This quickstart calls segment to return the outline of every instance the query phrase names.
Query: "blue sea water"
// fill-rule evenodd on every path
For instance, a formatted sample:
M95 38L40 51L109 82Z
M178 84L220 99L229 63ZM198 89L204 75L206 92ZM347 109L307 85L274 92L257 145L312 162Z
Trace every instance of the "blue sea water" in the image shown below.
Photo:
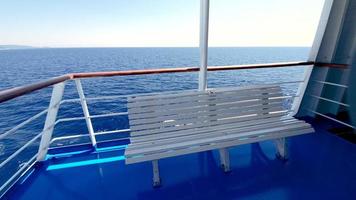
M74 72L85 72L123 70L195 66L199 65L199 48L48 48L42 49L7 50L0 51L0 90L32 83L56 76ZM87 79L82 80L86 97L94 97L106 95L133 94L139 93L193 89L197 88L198 77L196 73L167 74ZM264 63L306 60L309 52L309 48L303 47L262 47L244 48L209 48L209 66ZM304 67L295 67L291 68L283 68L209 72L208 77L208 87L225 87L290 81L302 79ZM0 135L6 131L44 109L48 106L52 88L47 88L40 91L35 92L4 103L0 103ZM2 161L41 131L45 117L42 117L6 138L0 141L0 161ZM126 109L122 100L117 99L98 102L89 102L89 110L92 115L122 111ZM55 127L54 136L77 134L83 134L87 133L84 121L77 121L73 122L62 123ZM127 127L127 119L113 118L93 120L95 131L113 130ZM70 103L61 106L58 118L83 116L80 105L76 103ZM64 99L79 98L73 82L67 82ZM295 94L298 84L285 85L283 89L286 94ZM23 162L21 158L27 157L35 152L37 147L33 146L32 150L25 155L21 155L17 162L18 166Z

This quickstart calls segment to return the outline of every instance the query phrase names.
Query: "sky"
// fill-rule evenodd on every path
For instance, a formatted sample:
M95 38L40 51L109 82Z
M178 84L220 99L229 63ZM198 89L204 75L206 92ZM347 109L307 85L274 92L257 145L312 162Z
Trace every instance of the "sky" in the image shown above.
M44 47L195 47L199 46L199 6L200 0L0 0L0 45L26 45ZM322 10L324 0L210 0L209 46L227 47L233 46L311 46Z

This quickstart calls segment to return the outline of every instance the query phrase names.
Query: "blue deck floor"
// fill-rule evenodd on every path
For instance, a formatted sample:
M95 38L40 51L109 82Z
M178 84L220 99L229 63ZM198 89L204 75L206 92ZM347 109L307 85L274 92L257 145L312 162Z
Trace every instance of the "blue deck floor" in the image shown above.
M228 199L343 199L356 199L356 146L340 138L325 131L325 127L314 124L318 133L294 137L289 139L290 159L284 163L275 158L275 150L272 142L265 142L258 144L244 145L230 149L232 172L225 175L218 166L219 161L217 152L213 151L166 159L160 161L160 167L162 182L162 187L156 189L152 188L152 172L151 163L143 163L126 166L123 159L123 150L119 148L115 149L102 149L102 153L83 153L71 157L52 159L44 165L37 166L36 170L14 187L5 197L13 199L78 199L88 200L93 199Z

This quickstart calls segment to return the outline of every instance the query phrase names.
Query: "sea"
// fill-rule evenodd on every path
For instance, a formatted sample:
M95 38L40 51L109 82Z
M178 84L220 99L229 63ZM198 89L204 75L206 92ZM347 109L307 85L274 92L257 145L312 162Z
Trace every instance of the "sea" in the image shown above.
M37 48L36 49L0 50L0 90L3 90L28 84L34 83L65 74L77 72L90 72L181 67L199 66L199 48ZM114 77L82 79L82 83L86 97L97 97L115 95L124 95L155 92L194 89L198 88L198 72L190 73L162 74L136 76ZM307 60L310 47L218 47L209 49L208 66L215 66L300 61ZM256 69L213 72L208 73L208 88L232 87L270 83L297 81L303 79L304 67L289 67L288 68ZM47 108L53 87L49 87L0 104L0 134L4 133L23 121ZM43 128L45 116L43 116L13 133L0 141L0 163L39 133ZM121 99L109 99L111 100L93 101L88 102L89 110L91 115L104 114L125 111L125 102ZM54 137L78 134L88 134L84 120L59 123L55 128ZM94 119L93 124L95 132L115 130L122 128L128 128L127 120L116 117ZM78 102L61 104L58 119L73 117L82 117L83 113ZM20 167L27 159L36 153L38 146L38 140L30 148L13 160L12 168ZM68 81L65 90L64 99L77 99L78 95L73 81ZM286 95L292 95L296 93L299 84L283 84L283 90ZM290 107L291 101L286 101L286 107ZM60 143L55 145L64 145Z

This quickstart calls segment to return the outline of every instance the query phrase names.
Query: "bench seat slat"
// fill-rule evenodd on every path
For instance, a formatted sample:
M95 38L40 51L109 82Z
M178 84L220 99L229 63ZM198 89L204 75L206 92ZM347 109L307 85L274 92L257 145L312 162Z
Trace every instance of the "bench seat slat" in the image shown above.
M160 146L155 145L145 148L131 150L129 147L126 151L127 155L134 154L150 153L162 151L162 149L171 149L192 146L199 144L204 144L212 142L217 142L232 139L238 137L250 137L254 136L271 132L275 132L289 130L296 130L310 127L311 126L305 123L296 123L298 124L293 124L285 126L262 129L250 131L247 131L242 133L237 131L234 133L225 135L225 134L221 135L213 136L206 138L201 138L201 139L185 141L180 143L169 144Z
M238 129L248 127L253 128L257 126L265 125L271 123L281 123L294 121L295 122L300 121L291 117L283 119L282 120L279 116L278 118L270 118L258 120L259 121L253 120L247 121L236 124L235 123L231 124L221 124L213 126L211 126L207 125L202 127L196 128L187 129L176 131L166 132L158 134L147 135L143 136L133 137L130 138L131 144L129 145L135 145L136 143L145 142L149 142L153 140L169 138L195 134L206 133L222 131L234 129Z
M155 154L139 155L133 155L125 154L126 158L126 164L130 164L140 162L160 159L170 157L181 155L206 151L210 150L223 148L230 147L243 144L247 144L267 140L281 138L310 133L315 130L312 128L306 128L302 129L283 131L276 131L262 134L258 137L242 138L233 138L228 140L217 142L213 142L204 144L197 146L192 146L188 148L184 148L176 150L169 150Z
M303 122L301 122L297 120L292 120L288 121L282 121L271 123L273 122L271 122L267 124L261 124L254 126L241 127L237 128L232 128L223 130L215 131L210 131L205 129L206 131L202 131L199 133L186 131L185 134L175 135L170 135L171 137L162 138L159 134L156 138L150 138L152 139L145 142L139 141L134 141L129 145L128 149L132 150L133 149L139 147L137 148L142 148L151 146L155 146L165 144L181 142L199 139L213 137L226 135L231 134L236 134L253 131L263 129L275 128L277 127L294 125L301 124L306 124Z

